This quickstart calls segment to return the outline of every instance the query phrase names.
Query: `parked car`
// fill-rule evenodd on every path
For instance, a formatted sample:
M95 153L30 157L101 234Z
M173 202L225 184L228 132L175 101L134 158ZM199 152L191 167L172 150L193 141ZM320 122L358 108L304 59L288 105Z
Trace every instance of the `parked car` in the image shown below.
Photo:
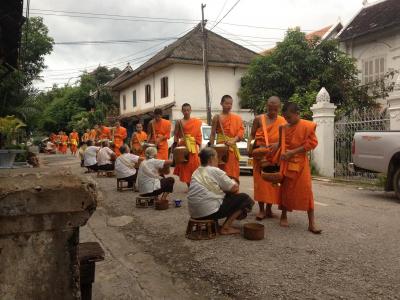
M352 151L353 163L349 165L354 171L367 170L373 172L386 174L387 179L385 189L387 191L394 191L398 199L400 199L400 131L381 131L377 132L371 131L360 131L355 133L352 146Z
M242 141L237 143L237 145L239 149L241 157L239 164L240 164L240 170L243 171L248 171L252 172L253 166L253 159L248 157L247 148L247 142L245 139ZM201 128L202 136L203 137L202 142L201 148L202 148L206 147L210 139L211 131L211 126L208 125L204 123ZM171 147L173 143L174 139L173 132L168 140L169 153L169 157L172 161L173 159L173 154L171 150Z

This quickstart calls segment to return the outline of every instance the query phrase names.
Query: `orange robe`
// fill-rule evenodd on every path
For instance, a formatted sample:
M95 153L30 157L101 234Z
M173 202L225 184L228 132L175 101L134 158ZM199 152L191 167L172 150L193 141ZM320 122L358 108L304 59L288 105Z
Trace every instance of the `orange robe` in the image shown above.
M66 154L67 153L68 143L68 136L64 134L60 136L60 141L61 141L60 145L59 150L62 154Z
M283 160L281 167L284 177L281 187L281 206L286 208L289 211L295 210L306 211L314 208L314 202L312 188L312 182L310 165L307 153L302 153L294 156L287 162ZM282 154L287 150L292 150L302 146L307 151L314 149L319 144L315 134L316 124L310 121L303 120L301 119L297 124L291 127L285 125L283 132L283 138L285 142L282 146Z
M147 133L143 131L139 132L135 132L132 136L131 141L131 148L133 153L141 157L144 157L144 152L142 147L142 143L146 141L147 141Z
M157 138L161 137L165 137L166 139L159 143L157 149L158 149L157 158L158 159L164 160L168 160L168 141L166 141L170 138L171 130L171 122L168 120L161 118L157 123L153 120L150 124L150 131L151 135L150 141L155 144L155 139L153 135L153 129L155 133L155 137ZM154 125L154 129L151 128Z
M114 133L114 151L118 157L119 156L121 155L119 148L123 145L125 140L127 136L127 129L121 126L117 128L115 128Z
M82 142L87 142L90 138L90 133L86 132L85 132L82 137Z
M92 129L91 131L90 129L89 138L90 140L95 141L97 140L97 131L96 129Z
M196 144L195 149L195 153L189 152L188 162L176 165L174 170L174 174L179 176L181 182L190 183L193 172L199 167L200 163L198 153L198 149L202 143L202 135L201 131L202 121L196 118L192 118L187 120L183 127L183 132L185 136L191 135L190 137L194 138ZM186 142L182 138L182 134L180 129L178 128L177 134L180 139L179 144L180 146L184 146Z
M70 152L71 150L72 154L75 154L77 151L79 140L79 136L77 132L71 132L69 136L70 148Z
M224 131L224 133L227 137L232 138L236 137L243 138L244 132L243 122L240 116L232 113L227 114L229 115L219 115L223 117L221 117L220 121ZM235 178L239 180L240 174L239 160L236 156L234 150L230 147L228 153L227 162L223 165L218 166L227 173L228 176ZM217 127L217 133L222 135L222 132L219 125ZM223 143L222 141L218 143Z
M101 128L100 127L99 132L98 139L102 140L106 139L110 140L111 138L111 131L109 127L105 127L105 126Z
M51 142L54 144L56 142L57 136L56 134L52 133L51 132L49 139L50 139L50 143Z
M62 153L62 135L58 135L60 134L56 135L55 141L57 146L57 150L61 153Z
M262 179L261 174L261 160L253 159L253 171L254 193L254 200L260 202L271 204L279 204L280 200L280 188ZM286 124L285 118L278 116L275 122L271 124L266 124L266 120L265 115L260 116L265 120L265 125L266 125L268 144L279 143L279 126ZM266 146L266 142L264 133L263 126L257 128L255 136L255 146ZM264 159L268 160L270 163L275 164L279 162L275 160L278 156L269 154L270 155L266 155Z

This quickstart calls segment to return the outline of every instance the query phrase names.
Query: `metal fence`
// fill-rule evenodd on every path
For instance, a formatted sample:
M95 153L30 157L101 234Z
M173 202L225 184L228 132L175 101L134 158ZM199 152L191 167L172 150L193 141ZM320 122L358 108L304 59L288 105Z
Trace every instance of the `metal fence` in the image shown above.
M390 124L390 118L387 111L380 112L375 110L363 110L361 111L356 111L349 116L344 117L335 123L335 177L336 177L348 180L358 180L372 182L377 180L377 174L369 172L354 172L348 167L352 160L352 143L355 131L365 130L380 131L389 130Z

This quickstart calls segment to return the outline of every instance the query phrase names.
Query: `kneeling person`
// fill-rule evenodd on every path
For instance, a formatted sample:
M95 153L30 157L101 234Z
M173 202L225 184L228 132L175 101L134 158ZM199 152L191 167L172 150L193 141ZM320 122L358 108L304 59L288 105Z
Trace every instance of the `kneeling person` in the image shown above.
M128 188L132 188L135 183L137 175L136 166L139 160L139 156L130 153L130 148L126 145L122 145L119 149L121 155L116 159L115 164L115 169L117 180L124 180L128 182Z
M251 210L254 203L250 196L244 193L238 193L239 189L238 183L234 180L227 176L225 172L218 168L218 159L216 151L211 148L205 148L199 152L201 165L193 174L188 194L189 213L193 219L212 219L217 220L222 218L226 219L220 231L223 235L240 233L239 229L232 227L233 221L237 219L244 219Z
M105 171L110 171L114 170L114 163L116 156L115 152L111 150L108 140L102 142L102 147L99 151L97 157L98 166L98 170Z
M145 160L140 163L137 180L139 192L142 196L147 197L158 196L162 194L161 200L166 200L168 194L173 192L174 183L175 181L173 177L161 177L159 171L172 165L172 160L164 160L156 159L157 155L157 149L153 147L150 147L145 150Z

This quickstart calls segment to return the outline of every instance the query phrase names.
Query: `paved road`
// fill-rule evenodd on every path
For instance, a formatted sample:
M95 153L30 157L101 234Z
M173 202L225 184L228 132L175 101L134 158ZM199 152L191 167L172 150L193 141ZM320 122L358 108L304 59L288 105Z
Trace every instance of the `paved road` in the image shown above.
M98 210L83 231L82 238L100 240L108 253L106 261L98 266L94 294L96 299L162 299L231 299L400 299L400 204L394 196L380 191L371 191L347 185L321 182L314 182L317 220L324 233L319 236L308 233L306 213L296 212L289 215L290 228L279 228L278 219L262 220L266 228L266 238L261 241L248 241L239 236L221 236L209 241L189 241L184 236L188 217L185 200L183 208L171 208L165 211L156 211L152 209L136 209L134 203L135 194L131 192L117 193L115 179L99 178L87 174L98 182L103 194ZM252 194L252 176L241 176L242 191ZM110 226L109 221L121 216L131 217L128 225L121 222L120 227ZM173 197L185 199L184 186L179 184ZM83 173L75 161L73 171ZM253 220L256 210L249 215L249 220Z

